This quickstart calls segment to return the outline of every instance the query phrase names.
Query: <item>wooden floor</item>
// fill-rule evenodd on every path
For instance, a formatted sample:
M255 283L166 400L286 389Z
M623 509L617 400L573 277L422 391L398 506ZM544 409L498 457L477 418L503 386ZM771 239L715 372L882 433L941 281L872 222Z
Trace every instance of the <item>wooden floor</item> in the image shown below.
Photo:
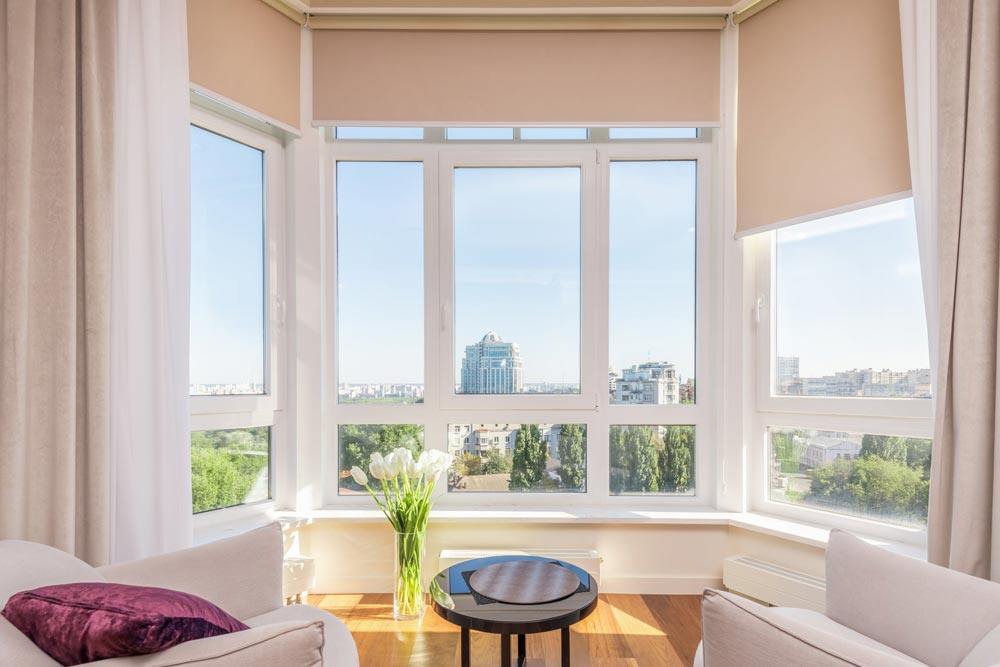
M700 596L616 595L601 595L598 607L591 616L571 628L572 667L690 667L701 635L700 618ZM440 618L430 609L421 621L397 622L392 618L392 595L311 595L309 603L330 611L346 623L357 643L362 667L459 667L459 629ZM560 638L557 632L527 636L527 667L560 667ZM497 667L500 662L500 636L473 632L471 647L473 667Z

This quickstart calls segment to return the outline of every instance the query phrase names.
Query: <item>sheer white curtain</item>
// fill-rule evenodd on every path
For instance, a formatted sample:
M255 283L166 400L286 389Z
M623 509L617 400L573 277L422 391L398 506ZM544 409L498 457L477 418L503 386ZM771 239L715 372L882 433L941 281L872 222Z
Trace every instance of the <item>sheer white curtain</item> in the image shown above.
M120 562L189 546L191 535L191 509L188 388L190 222L189 111L186 4L179 0L118 0L118 29L116 77L115 215L113 223L111 323L111 453L111 562Z
M938 190L937 167L937 63L936 0L899 0L905 100L911 175L928 334L928 340L932 378L936 379L938 355L939 289L937 221Z

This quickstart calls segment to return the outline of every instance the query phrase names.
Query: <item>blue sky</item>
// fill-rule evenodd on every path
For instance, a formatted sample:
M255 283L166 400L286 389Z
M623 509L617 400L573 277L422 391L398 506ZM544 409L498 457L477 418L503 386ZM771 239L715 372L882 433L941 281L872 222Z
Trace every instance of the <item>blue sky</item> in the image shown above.
M192 192L192 263L190 380L192 384L261 383L263 379L264 340L263 308L263 155L260 151L199 128L191 126Z
M911 198L796 226L778 231L778 269L776 279L777 353L782 356L799 356L801 376L818 376L852 368L889 368L898 371L929 367L927 339L917 245Z
M465 345L478 341L489 329L520 345L526 382L580 382L580 174L577 168L458 168L454 176L455 234L455 364L458 371ZM927 346L912 205L908 199L783 230L778 233L777 353L799 356L802 376L820 375L855 367L906 369L927 367ZM342 162L338 164L338 293L340 382L423 382L423 165L419 163ZM696 173L694 161L614 162L610 167L610 362L616 370L651 359L673 362L684 380L695 374L695 237ZM263 377L263 157L260 151L192 127L192 383L261 382Z

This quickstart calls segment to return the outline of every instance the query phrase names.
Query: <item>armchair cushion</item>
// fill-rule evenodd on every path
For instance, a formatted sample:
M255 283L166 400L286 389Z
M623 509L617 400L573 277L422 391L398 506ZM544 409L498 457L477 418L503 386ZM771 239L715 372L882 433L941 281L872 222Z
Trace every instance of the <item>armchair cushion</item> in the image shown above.
M826 613L833 620L903 652L933 667L956 667L988 633L1000 624L1000 585L878 548L843 531L833 530L830 535L826 559L827 598Z
M776 665L808 665L812 667L917 667L923 664L903 654L865 638L850 630L811 616L803 617L782 613L729 593L707 590L704 595L702 607L703 623L703 655L705 667L772 667Z
M324 622L324 652L327 664L343 667L359 667L359 656L354 640L346 625L333 615L323 609L303 604L293 604L254 618L246 619L246 623L252 628L277 623L294 622Z
M64 665L77 665L102 659L153 653L185 642L249 629L214 605L194 595L164 589L104 583L76 583L44 587L14 594L1 614L52 658Z
M85 582L103 582L107 580L97 570L85 562L67 553L46 545L18 540L0 540L0 607L6 604L9 598L17 592L44 586L68 583Z

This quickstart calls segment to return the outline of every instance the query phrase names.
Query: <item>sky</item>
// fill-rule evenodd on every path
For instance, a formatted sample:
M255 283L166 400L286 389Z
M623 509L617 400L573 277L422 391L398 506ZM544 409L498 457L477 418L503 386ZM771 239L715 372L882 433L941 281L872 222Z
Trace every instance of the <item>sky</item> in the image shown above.
M264 285L263 228L263 152L205 130L191 126L192 212L190 383L195 384L262 383L264 375L264 332L263 313Z
M887 368L898 371L929 367L926 326L912 199L905 199L854 212L802 224L777 232L776 320L777 355L800 357L800 376L814 377L852 368Z
M459 168L454 171L455 247L455 367L457 383L464 349L491 330L520 346L525 383L580 382L580 170L574 167ZM800 356L800 375L815 376L855 367L906 369L927 367L927 343L911 200L903 200L778 231L777 350L780 356ZM337 166L339 383L423 383L424 282L423 269L423 165L418 162L340 162ZM616 371L649 360L672 362L684 380L695 376L695 258L696 170L694 161L613 162L610 167L610 363ZM191 383L263 382L263 154L259 151L193 126L192 131L192 254Z

